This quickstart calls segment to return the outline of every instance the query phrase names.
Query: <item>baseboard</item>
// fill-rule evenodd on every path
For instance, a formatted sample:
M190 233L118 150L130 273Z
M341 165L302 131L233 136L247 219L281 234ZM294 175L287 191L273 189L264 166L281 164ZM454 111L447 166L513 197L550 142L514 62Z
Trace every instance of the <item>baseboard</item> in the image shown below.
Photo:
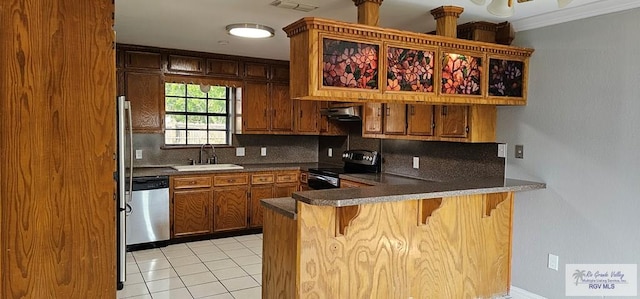
M517 287L511 286L510 291L510 297L513 299L548 299L545 297L543 297L525 290Z

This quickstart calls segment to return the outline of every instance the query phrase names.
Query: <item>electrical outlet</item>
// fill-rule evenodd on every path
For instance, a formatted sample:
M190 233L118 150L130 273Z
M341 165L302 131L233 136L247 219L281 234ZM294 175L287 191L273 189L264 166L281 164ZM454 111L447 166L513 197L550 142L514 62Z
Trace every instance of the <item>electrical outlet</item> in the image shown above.
M245 156L245 148L243 147L239 147L237 148L236 149L236 156L240 157Z
M506 158L507 145L505 144L498 144L498 154L497 152L498 157L502 158Z
M144 152L141 150L135 150L135 159L138 160L142 159L143 157L142 153Z
M332 157L333 156L333 152L332 148L328 148L328 157Z
M548 268L553 270L558 271L559 262L559 258L558 256L553 254L549 254L548 257Z
M260 155L263 156L267 156L267 148L265 147L261 147Z
M519 159L523 159L523 145L515 145L515 158Z
M413 168L415 169L419 169L419 157L413 157Z

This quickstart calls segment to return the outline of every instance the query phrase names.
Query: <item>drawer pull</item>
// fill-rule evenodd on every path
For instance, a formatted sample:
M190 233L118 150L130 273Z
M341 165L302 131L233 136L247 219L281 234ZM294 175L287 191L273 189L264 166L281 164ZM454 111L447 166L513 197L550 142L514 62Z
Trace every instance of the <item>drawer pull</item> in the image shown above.
M228 179L227 182L229 183L233 183L237 180L233 179Z

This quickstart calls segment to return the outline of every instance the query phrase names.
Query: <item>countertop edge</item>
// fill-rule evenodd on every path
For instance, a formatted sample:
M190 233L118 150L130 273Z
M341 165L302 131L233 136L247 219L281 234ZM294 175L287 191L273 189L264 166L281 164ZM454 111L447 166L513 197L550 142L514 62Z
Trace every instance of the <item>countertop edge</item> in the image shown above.
M283 197L279 198L275 198L263 199L261 201L262 206L285 216L294 220L298 219L297 218L296 204L296 200L291 197Z
M337 199L322 199L305 196L305 192L297 192L293 194L292 198L311 205L340 207L357 205L399 201L424 199L482 194L508 192L517 192L537 190L546 188L546 183L509 179L505 179L505 186L484 187L471 184L467 187L451 188L449 190L418 192L400 193L377 196L365 196L353 198ZM440 186L446 190L448 183L432 183L433 190ZM381 185L361 188L384 188L389 186ZM375 193L376 189L371 189L371 193ZM406 185L407 190L412 185ZM307 191L310 192L319 192L317 191Z

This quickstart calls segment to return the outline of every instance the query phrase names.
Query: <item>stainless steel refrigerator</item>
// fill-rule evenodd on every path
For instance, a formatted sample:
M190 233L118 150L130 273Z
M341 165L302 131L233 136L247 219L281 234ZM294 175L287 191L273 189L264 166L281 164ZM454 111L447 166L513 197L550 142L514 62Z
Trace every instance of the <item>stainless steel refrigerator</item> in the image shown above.
M126 215L132 195L133 161L132 131L128 129L131 125L131 117L130 104L123 95L117 98L117 166L117 174L116 178L118 188L116 204L117 216L117 281L117 289L121 290L126 279Z

